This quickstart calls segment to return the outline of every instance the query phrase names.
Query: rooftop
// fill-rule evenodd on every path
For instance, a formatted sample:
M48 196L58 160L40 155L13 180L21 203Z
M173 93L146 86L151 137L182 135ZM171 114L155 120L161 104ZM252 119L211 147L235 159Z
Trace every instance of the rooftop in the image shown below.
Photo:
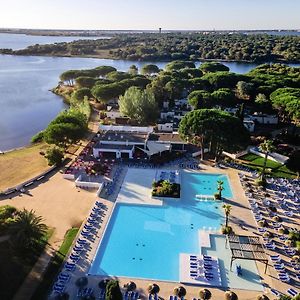
M186 142L185 141L181 139L180 135L177 133L154 133L149 136L149 140L161 142L175 143L186 144Z
M135 146L131 145L126 145L110 144L101 144L100 142L95 145L95 148L102 149L109 149L126 150L133 150L131 149Z
M104 131L99 134L98 138L100 143L105 142L127 142L139 144L143 144L147 141L148 133L144 132L135 132L121 131L107 130L109 131Z

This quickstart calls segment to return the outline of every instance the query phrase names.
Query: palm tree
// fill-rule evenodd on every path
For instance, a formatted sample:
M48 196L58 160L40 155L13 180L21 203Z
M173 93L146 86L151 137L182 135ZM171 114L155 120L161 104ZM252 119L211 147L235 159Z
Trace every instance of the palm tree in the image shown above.
M14 222L10 227L9 231L11 236L11 241L12 245L16 248L23 249L33 249L31 248L37 245L37 244L46 233L47 231L47 226L41 221L43 220L41 216L37 216L33 210L29 211L25 209L18 212Z
M223 207L225 215L225 228L229 227L228 226L229 217L231 210L232 207L230 206L232 205L224 204Z
M273 144L272 140L266 140L262 143L261 143L259 147L260 151L264 152L265 154L263 168L261 172L261 177L262 181L264 179L265 171L267 163L267 161L268 157L271 152L275 151L275 148Z
M238 300L238 298L237 294L231 291L226 291L225 294L225 299L228 300Z
M212 296L211 292L207 289L202 289L201 291L200 289L199 295L200 299L203 300L209 300Z
M224 189L223 184L225 183L221 180L219 180L217 181L218 187L217 185L218 195L219 199L222 199L222 192Z

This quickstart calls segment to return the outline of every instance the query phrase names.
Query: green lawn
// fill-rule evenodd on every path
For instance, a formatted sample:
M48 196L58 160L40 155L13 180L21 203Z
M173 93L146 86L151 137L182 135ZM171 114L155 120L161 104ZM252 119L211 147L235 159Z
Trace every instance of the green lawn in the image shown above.
M268 159L266 165L267 169L272 169L270 173L269 170L266 171L266 173L276 177L295 178L296 174L287 168L286 166L274 161ZM240 160L244 161L242 164L258 171L261 171L264 163L264 158L254 154L249 153L239 158Z
M79 229L77 228L70 228L72 229L68 230L64 238L64 240L58 251L61 255L66 256L77 234Z
M281 167L282 165L282 164L268 159L267 162L266 167L269 168L275 169ZM252 161L251 160L251 164L258 165L256 166L260 166L262 167L264 163L264 158L260 157L257 158Z
M251 153L249 153L245 155L240 157L239 159L241 159L247 161L251 161L251 162L256 159L260 157L256 155Z
M47 299L49 291L53 283L53 281L57 275L65 258L65 257L69 250L79 230L79 228L70 228L65 235L64 240L62 244L51 261L47 269L42 282L40 284L34 294L31 300L40 300Z

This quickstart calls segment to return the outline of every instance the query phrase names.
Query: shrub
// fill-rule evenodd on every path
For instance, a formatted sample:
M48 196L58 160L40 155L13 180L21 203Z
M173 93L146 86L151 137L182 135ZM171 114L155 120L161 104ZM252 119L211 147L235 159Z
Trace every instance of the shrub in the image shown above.
M292 298L290 296L286 295L281 295L279 299L280 300L291 300Z
M58 166L62 164L62 159L63 161L64 156L63 152L58 148L57 147L53 147L48 149L46 154L45 157L47 158L49 166L56 165Z
M166 180L160 180L156 182L151 183L153 188L152 191L152 196L163 197L168 197L179 198L180 196L180 185L176 183L171 183L170 181Z
M44 131L40 131L31 138L31 143L35 143L42 142L44 137Z
M4 205L6 206L1 206L0 209L0 220L5 220L12 217L17 210L16 208L9 205Z
M122 300L123 298L119 285L118 281L116 280L110 280L107 284L106 289L105 300Z

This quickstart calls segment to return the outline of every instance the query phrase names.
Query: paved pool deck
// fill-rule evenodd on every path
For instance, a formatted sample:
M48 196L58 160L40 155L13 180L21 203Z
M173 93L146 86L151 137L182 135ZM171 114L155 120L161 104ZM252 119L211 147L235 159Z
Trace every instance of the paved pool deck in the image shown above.
M143 197L147 191L145 185L150 183L156 169L140 169L139 176L134 176L130 175L130 168L126 175L124 184L119 186L121 193L113 196L114 198L108 200L99 199L108 205L107 215L103 219L103 225L98 233L95 241L91 244L89 252L85 260L82 261L77 270L72 277L69 291L71 295L70 299L75 299L77 289L74 285L74 280L80 276L85 275L94 256L100 240L104 232L105 225L108 221L113 208L114 201L118 196L127 195L132 192L136 194L141 203L146 203ZM230 218L230 223L237 234L251 235L256 234L256 225L246 197L240 182L237 170L231 169L220 169L201 164L202 170L199 172L216 173L223 173L228 175L233 193L233 199L225 201L232 206L232 214ZM284 293L290 286L277 280L273 268L268 268L267 274L264 274L264 265L260 263L256 263L260 278L266 286L270 286ZM137 284L139 292L143 299L147 299L147 289L148 285L154 282L150 280L144 280L133 278L118 277L121 287L131 279ZM160 291L159 296L163 299L169 299L169 296L173 294L174 287L178 286L179 282L173 282L155 281L160 286ZM241 289L237 287L230 289L238 293L239 299L250 300L254 300L260 292ZM187 292L186 299L198 298L201 287L189 285L185 285ZM213 296L212 299L224 299L224 292L229 288L210 288ZM104 277L98 276L89 276L89 287L93 287L97 291L97 283ZM269 299L275 299L270 293L270 291L267 287L263 292L271 298ZM137 190L140 180L144 183L144 187L141 187ZM129 183L126 178L128 173ZM243 226L240 226L242 222Z
M152 183L155 179L156 175L156 169L143 169L129 168L125 177L121 188L117 198L116 202L123 203L142 205L163 205L163 201L151 197L151 189Z

